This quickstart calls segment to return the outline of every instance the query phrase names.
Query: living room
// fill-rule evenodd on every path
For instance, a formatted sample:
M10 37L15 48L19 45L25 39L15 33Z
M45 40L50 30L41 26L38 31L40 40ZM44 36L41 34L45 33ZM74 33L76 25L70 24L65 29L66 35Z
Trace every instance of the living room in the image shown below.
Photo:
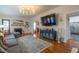
M10 52L10 53L34 53L35 52L35 53L39 53L40 51L45 53L48 52L48 53L70 53L70 52L75 52L76 51L76 52L78 52L78 48L79 48L78 44L76 45L76 48L75 45L74 45L75 43L72 45L73 38L71 37L71 35L70 35L70 28L69 28L69 16L71 16L72 14L78 13L79 10L79 8L78 8L79 6L76 5L62 5L62 6L61 5L50 5L48 6L48 5L42 5L40 6L40 5L36 5L35 8L38 7L38 9L36 11L33 11L37 13L35 15L31 15L27 13L25 11L28 11L30 13L28 10L25 10L23 9L21 10L21 12L19 10L17 10L18 8L17 8L17 5L14 5L12 6L12 5L2 5L2 6L0 6L0 8L1 10L0 10L1 16L0 16L0 25L1 26L0 29L1 29L1 32L5 34L3 36L4 36L3 38L5 37L6 40L4 40L6 42L2 43L2 46L3 46L4 50L3 51L6 52L4 50L8 51L8 52ZM49 18L50 16L53 17L54 19L52 20L54 23L49 24L47 21L48 24L43 24L44 22L42 22L43 19L41 19L47 17ZM19 42L18 45L20 45L20 49L19 49L19 47L17 46L17 42L16 41L18 41ZM40 39L39 41L36 41L36 40L35 41L33 39L37 39L37 38ZM5 47L4 43L8 46L8 47ZM23 6L23 8L26 7L27 5ZM6 22L7 20L9 20L9 22ZM45 35L40 35L44 33ZM26 37L27 39L30 39L26 41ZM20 52L18 52L18 50L21 50ZM7 12L4 11L7 10ZM54 49L57 49L57 50L54 50ZM9 48L8 50L6 49ZM15 11L16 9L17 11ZM6 25L8 23L8 25ZM71 38L72 40L70 40ZM26 41L25 43L24 41ZM59 44L60 46L58 46ZM50 47L51 45L52 47ZM62 49L64 47L64 49ZM75 51L73 51L74 49ZM27 8L24 8L27 9ZM11 40L8 40L11 39ZM30 44L30 45L27 45ZM32 8L33 9L33 7ZM22 11L24 11L22 12ZM55 23L57 23L55 24ZM18 33L18 32L20 32ZM46 34L46 33L48 33ZM33 36L35 36L33 37ZM43 37L43 36L45 36ZM34 37L36 37L34 38ZM52 37L50 38L50 37ZM45 39L43 40L43 39ZM23 41L23 40L25 40ZM45 41L43 42L43 41ZM7 43L7 42L9 42ZM26 43L27 42L27 44ZM28 43L28 42L30 42ZM34 43L34 42L36 42ZM50 42L52 42L50 43ZM53 43L51 44L51 43ZM23 45L23 44L25 44ZM41 45L41 44L43 44ZM53 46L53 45L55 45ZM70 45L68 46L68 45ZM29 47L29 46L31 46ZM56 48L55 47L56 46ZM65 48L67 48L65 49ZM45 49L47 49L45 50ZM45 19L46 20L46 19ZM34 25L35 24L35 25ZM52 34L53 34L53 35ZM8 36L7 35L8 35ZM52 35L52 36L51 35ZM7 37L8 37L8 38ZM7 39L6 38L7 38ZM15 39L16 39L16 40ZM42 40L41 40L42 39ZM14 40L15 40L15 41ZM40 40L41 40L41 41ZM69 41L70 40L70 41ZM71 41L71 42L70 41ZM75 42L75 41L74 41ZM49 43L48 42L49 42ZM37 43L38 43L38 44ZM9 45L9 46L8 45ZM38 46L37 45L38 45ZM37 47L36 46L37 46ZM9 47L10 47L10 48ZM50 47L50 48L49 47Z

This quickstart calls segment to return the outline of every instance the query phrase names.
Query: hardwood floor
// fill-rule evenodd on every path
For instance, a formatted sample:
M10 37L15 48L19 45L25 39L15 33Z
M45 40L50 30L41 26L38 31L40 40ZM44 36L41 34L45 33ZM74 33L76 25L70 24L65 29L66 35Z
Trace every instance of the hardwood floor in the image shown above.
M79 49L79 41L78 41L74 39L69 39L67 42L67 44L70 44L70 47L74 47Z
M49 40L47 39L43 39L46 41L52 43L52 46L49 47L42 51L42 53L71 53L73 47L74 48L78 48L79 50L79 42L74 39L70 39L65 43L59 43L56 41Z
M48 40L46 39L45 41L52 43L52 46L49 47L42 51L42 53L67 53L71 52L71 48L69 44L65 43L59 43L56 41Z

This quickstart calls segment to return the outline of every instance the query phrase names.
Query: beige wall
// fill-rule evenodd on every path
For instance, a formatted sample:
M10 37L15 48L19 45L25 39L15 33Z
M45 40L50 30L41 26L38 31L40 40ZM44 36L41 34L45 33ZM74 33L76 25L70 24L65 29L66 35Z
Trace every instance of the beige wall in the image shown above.
M31 19L39 21L40 24L39 25L40 28L50 28L48 29L53 28L58 32L60 29L63 29L63 33L64 41L65 42L70 38L70 34L68 26L68 22L67 15L72 13L77 12L79 11L79 6L60 6L56 8L46 12L42 13L41 14L34 17ZM41 19L40 21L41 18L40 17L51 14L53 14L54 13L58 14L58 20L57 18L58 22L58 25L53 26L51 27L46 27L41 25ZM62 19L62 22L59 20Z

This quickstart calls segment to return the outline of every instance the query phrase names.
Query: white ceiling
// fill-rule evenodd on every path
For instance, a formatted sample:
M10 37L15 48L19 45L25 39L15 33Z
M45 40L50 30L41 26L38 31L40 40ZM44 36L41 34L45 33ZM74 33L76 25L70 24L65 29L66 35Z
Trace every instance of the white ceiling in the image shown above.
M18 7L18 5L0 5L0 15L4 16L2 15L7 16L13 16L26 17L28 15L23 15L23 14L19 12ZM56 7L58 7L58 5L35 5L39 7L39 8L36 12L35 10L35 15L37 15L44 12L52 9ZM34 16L33 14L32 16Z

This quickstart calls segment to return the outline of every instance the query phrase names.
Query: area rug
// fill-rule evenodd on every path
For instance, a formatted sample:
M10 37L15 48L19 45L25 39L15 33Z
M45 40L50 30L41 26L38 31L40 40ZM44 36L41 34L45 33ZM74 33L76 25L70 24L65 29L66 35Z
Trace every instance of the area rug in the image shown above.
M25 53L38 53L42 51L52 45L53 44L49 43L48 42L38 38L35 38L31 35L27 35L29 36L24 36L17 39L17 40L22 52Z

